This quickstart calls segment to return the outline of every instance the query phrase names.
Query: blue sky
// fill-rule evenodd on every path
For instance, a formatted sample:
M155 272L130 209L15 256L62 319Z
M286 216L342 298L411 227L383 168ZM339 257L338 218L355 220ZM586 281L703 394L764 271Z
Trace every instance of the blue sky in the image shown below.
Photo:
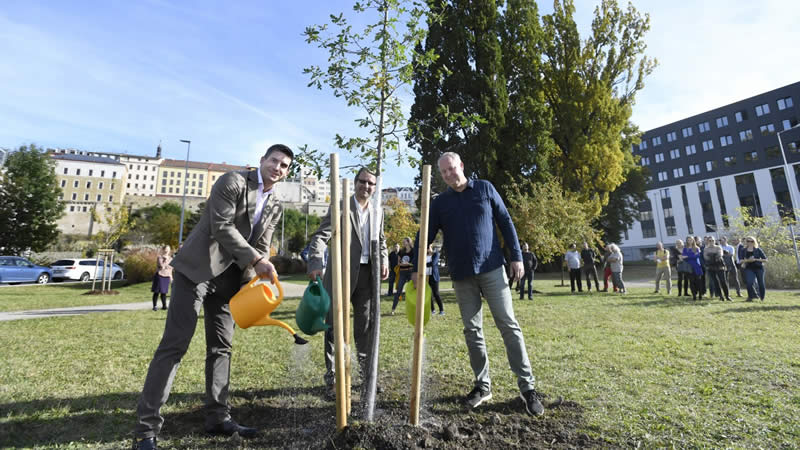
M357 132L352 121L360 114L326 91L309 88L301 69L311 64L325 64L325 54L304 42L302 32L307 25L325 23L330 13L349 12L353 1L181 1L175 0L101 1L3 0L0 4L0 147L11 148L31 142L41 145L152 155L160 140L166 157L183 160L186 150L180 139L192 140L192 160L253 165L269 144L280 142L295 147L305 144L329 152L335 151L332 136ZM637 1L635 6L651 15L652 29L647 36L648 54L657 58L660 64L637 98L633 119L644 130L800 80L800 61L794 48L800 40L800 29L795 22L800 15L800 1L706 1L698 2ZM390 165L385 185L412 185L414 170ZM579 21L584 35L597 1L576 1ZM551 7L549 1L539 3L543 14ZM343 154L342 165L356 162Z

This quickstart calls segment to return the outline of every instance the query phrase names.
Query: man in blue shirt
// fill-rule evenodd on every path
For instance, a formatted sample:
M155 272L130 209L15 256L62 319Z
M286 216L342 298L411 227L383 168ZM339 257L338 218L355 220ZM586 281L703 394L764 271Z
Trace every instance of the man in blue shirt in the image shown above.
M510 289L504 268L505 260L495 226L501 231L505 243L510 246L512 279L520 279L523 274L522 256L516 231L506 207L492 184L483 180L467 180L464 174L464 166L458 154L447 151L438 160L439 170L449 189L433 198L429 214L429 231L427 244L433 242L439 229L443 232L443 245L447 254L448 265L461 315L471 366L475 376L475 387L466 397L467 406L473 408L492 398L487 351L483 331L482 294L485 298L503 338L511 370L516 374L519 388L528 414L541 416L544 411L539 395L534 388L535 383L521 330L514 314ZM411 279L418 280L415 272ZM415 249L420 248L417 241Z

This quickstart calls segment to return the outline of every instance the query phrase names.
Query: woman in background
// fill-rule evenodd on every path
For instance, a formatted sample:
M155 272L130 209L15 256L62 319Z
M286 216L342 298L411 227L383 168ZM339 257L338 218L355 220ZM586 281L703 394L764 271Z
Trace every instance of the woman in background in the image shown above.
M157 299L160 294L163 311L167 309L166 298L172 279L172 267L170 264L172 259L171 254L171 249L169 245L165 245L161 249L156 261L157 265L157 270L154 275L151 290L153 294L152 299L153 307L153 311L157 311Z
M404 286L406 282L410 281L411 274L413 269L412 257L413 249L412 239L406 236L403 240L403 246L398 253L398 266L397 264L398 274L397 285L395 290L391 314L393 316L401 295L403 295Z
M699 248L695 239L687 236L686 245L681 256L681 259L687 262L691 268L690 279L690 286L693 298L693 300L697 300L698 294L701 301L703 297L703 286L702 278L703 270L701 266L700 260L702 253Z
M745 239L745 246L741 262L747 286L748 293L748 297L746 301L750 302L754 300L757 294L762 302L765 298L764 265L768 259L762 249L761 250L755 237L750 236ZM758 284L758 291L756 291L755 286L756 281Z
M609 249L611 253L608 260L612 273L612 278L614 285L618 288L619 293L623 294L627 293L622 277L623 267L623 256L619 248L616 244L610 244Z
M426 259L426 272L433 299L435 299L439 309L439 315L444 315L443 304L439 291L439 285L440 277L438 264L440 259L439 252L435 250L431 243L428 247ZM434 305L431 301L431 312L434 313Z

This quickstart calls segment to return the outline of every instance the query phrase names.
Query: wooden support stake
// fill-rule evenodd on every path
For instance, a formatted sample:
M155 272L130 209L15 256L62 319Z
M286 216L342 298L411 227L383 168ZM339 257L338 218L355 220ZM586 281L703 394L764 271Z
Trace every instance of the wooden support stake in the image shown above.
M337 430L341 431L347 424L345 385L344 349L342 305L343 301L342 289L341 232L341 210L338 154L330 154L331 214L332 238L333 242L330 246L331 256L332 284L332 294L334 331L335 359L336 421Z
M343 323L344 345L346 350L345 359L345 381L346 409L348 416L351 411L351 362L352 351L350 335L350 299L352 295L351 276L351 254L350 249L352 228L350 214L350 206L352 201L350 193L350 179L344 177L343 182L343 196L345 200L343 203L343 208L341 217L342 221L342 289L344 294L343 303Z
M417 280L412 280L416 285L417 295L412 367L412 379L410 403L410 423L414 426L419 426L419 408L422 372L422 355L424 339L424 319L425 311L428 306L425 302L426 280L426 265L429 218L431 165L424 165L422 177L422 200L420 216L420 227L418 243Z

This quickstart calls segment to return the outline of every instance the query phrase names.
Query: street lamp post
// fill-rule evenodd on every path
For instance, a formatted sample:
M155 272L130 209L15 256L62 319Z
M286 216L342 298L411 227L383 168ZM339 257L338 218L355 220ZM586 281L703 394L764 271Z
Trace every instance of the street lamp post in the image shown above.
M180 140L180 142L187 144L187 154L185 164L185 169L183 183L182 203L181 208L180 222L179 235L179 240L178 245L180 246L182 242L183 230L184 226L185 206L186 195L188 174L188 163L190 155L191 140Z
M795 179L790 172L790 167L787 160L782 143L781 134L787 131L797 128L800 124L781 131L777 133L777 137L781 154L783 160L785 175L787 182L787 187L789 191L790 200L792 208L792 218L796 221L798 218L797 208L794 195L795 185L796 187ZM800 253L799 255L794 231L793 224L789 222L789 228L791 236L798 269L800 272Z

